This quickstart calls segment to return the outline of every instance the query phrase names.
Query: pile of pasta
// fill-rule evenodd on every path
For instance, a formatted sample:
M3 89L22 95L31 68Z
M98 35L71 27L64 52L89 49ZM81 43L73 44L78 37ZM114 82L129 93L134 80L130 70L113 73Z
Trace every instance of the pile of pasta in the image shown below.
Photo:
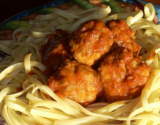
M67 10L62 10L55 7L52 14L44 15L40 15L35 18L35 20L30 20L30 23L34 25L31 29L27 28L21 28L14 31L12 38L13 40L8 41L4 40L0 41L0 50L8 54L10 56L5 57L0 64L0 114L9 125L156 125L160 124L160 51L160 25L154 24L153 19L155 15L155 10L152 4L149 3L144 6L144 13L140 10L136 11L116 14L109 16L111 9L109 6L101 7L97 7L87 10L82 10L75 6ZM81 23L91 19L100 19L104 21L116 19L121 19L125 20L132 30L136 30L137 42L148 51L142 56L146 62L152 69L148 81L139 97L134 99L109 103L104 102L91 104L87 107L83 107L79 104L67 98L59 98L47 85L47 78L43 72L46 68L41 62L41 55L39 51L40 48L47 40L45 36L53 33L57 29L62 29L72 33ZM146 58L155 51L153 58ZM17 32L21 34L17 39L16 37Z

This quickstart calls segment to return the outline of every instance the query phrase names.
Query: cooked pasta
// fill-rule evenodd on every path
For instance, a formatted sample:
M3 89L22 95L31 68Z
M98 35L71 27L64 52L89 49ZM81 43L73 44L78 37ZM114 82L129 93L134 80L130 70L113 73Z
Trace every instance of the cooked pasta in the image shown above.
M160 124L160 101L159 97L160 89L160 58L159 46L160 36L159 25L154 24L152 21L154 17L155 10L152 4L149 3L144 6L144 19L142 11L138 11L116 14L109 16L111 10L109 6L101 7L97 7L87 10L82 10L74 6L74 7L66 11L55 8L52 14L38 16L29 22L34 24L31 29L27 28L22 28L15 30L12 37L13 41L7 41L10 43L6 48L6 44L0 44L0 49L9 55L0 63L0 113L6 122L10 125L64 125L68 124L73 125L131 125L156 125ZM109 103L104 102L91 104L87 107L82 106L76 102L67 98L59 98L47 85L47 78L43 72L46 68L46 66L42 64L42 58L40 52L39 53L40 46L46 42L46 35L54 33L55 30L60 28L69 32L73 32L81 23L91 19L99 19L106 21L116 19L121 19L125 20L132 30L137 30L137 42L144 48L146 48L147 52L143 57L148 65L152 67L152 69L148 81L139 97L134 99ZM155 55L151 58L146 58L155 50ZM22 34L17 38L15 37L16 33Z

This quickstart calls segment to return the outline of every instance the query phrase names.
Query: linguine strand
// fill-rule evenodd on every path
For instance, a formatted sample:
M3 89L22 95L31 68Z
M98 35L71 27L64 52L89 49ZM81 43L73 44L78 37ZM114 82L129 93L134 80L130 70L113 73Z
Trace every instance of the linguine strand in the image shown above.
M8 41L7 46L4 44L0 44L0 50L4 51L9 54L0 64L0 91L0 112L5 121L10 125L45 125L64 125L68 124L73 125L135 125L156 125L160 124L160 90L159 86L160 82L160 50L159 52L160 44L159 45L160 37L160 32L159 30L160 26L153 23L155 12L154 8L152 4L146 4L144 8L144 13L140 10L131 12L127 9L127 13L121 13L108 16L112 9L108 6L102 7L97 7L87 10L80 9L75 6L66 11L56 8L55 7L52 14L44 15L38 15L35 19L30 21L33 27L31 29L27 28L22 28L15 30L12 36L13 41ZM39 49L46 41L46 35L54 33L56 29L62 29L71 33L82 23L91 19L100 19L106 21L118 19L122 19L126 21L132 30L136 30L137 41L141 46L147 50L147 53L142 57L146 59L146 63L152 68L149 79L144 88L141 95L135 99L123 101L118 101L110 104L101 102L99 103L93 104L87 107L83 107L76 102L67 98L59 98L47 85L47 78L43 72L47 69L42 63L42 58ZM147 58L154 50L156 53L154 58L148 59ZM17 39L16 35L17 33L21 34ZM2 49L5 45L6 50Z

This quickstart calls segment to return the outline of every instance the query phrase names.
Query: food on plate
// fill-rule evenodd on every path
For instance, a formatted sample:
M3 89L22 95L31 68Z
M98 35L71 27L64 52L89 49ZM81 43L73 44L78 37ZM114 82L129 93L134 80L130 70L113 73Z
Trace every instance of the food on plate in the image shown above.
M70 59L68 58L62 58L65 56L59 56L64 60L60 62L58 57L57 60L54 56L50 56L47 60L48 65L51 61L51 66L46 68L49 70L55 67L52 62L56 60L59 61L59 67L57 67L58 71L51 72L53 75L49 78L48 83L50 88L61 98L66 97L71 99L85 106L89 105L97 100L98 95L102 95L100 97L103 101L110 102L132 99L139 96L143 88L147 81L150 71L150 67L146 65L142 58L139 54L141 48L135 40L135 32L132 31L125 21L121 20L112 20L108 22L104 23L103 21L97 19L95 20L90 20L85 22L81 25L72 33L68 39L65 39L66 35L62 36L63 40L68 48L67 52L65 52L69 58L73 56L75 61L65 61ZM52 45L48 46L48 49L52 49L49 55L56 55L60 53L64 53L63 51L56 48L50 47L53 45L54 47L55 39L53 35L53 39L48 41L53 41ZM91 69L90 65L91 66L96 63L96 67L92 67L95 69ZM72 53L69 53L69 46L70 44ZM99 72L97 74L97 67ZM98 76L100 72L100 77ZM46 55L43 56L46 57Z
M68 39L69 34L65 33L62 31L60 31L61 33L52 34L47 36L47 44L46 42L43 46L42 44L41 50L42 60L43 64L47 67L47 71L46 72L47 76L51 76L53 73L57 71L57 70L66 59L71 60L72 58L72 57L70 53L71 53L69 47L69 37Z
M101 86L99 82L100 78L98 72L93 69L89 66L82 64L76 61L66 61L58 70L58 71L51 76L48 81L49 86L60 98L66 97L75 101L83 105L84 106L86 106L94 102L98 96L101 91Z
M142 61L142 57L138 56L134 56L134 53L133 53L129 50L126 48L119 47L118 49L107 56L106 56L104 60L101 64L98 70L99 70L100 74L102 88L102 92L103 94L102 98L108 102L112 102L117 101L131 99L139 96L140 95L142 90L148 79L150 72L150 67L147 66L145 62Z
M96 7L86 10L74 6L67 10L62 10L55 7L52 14L42 15L37 16L35 19L30 21L32 28L20 28L14 31L12 36L12 40L7 41L7 47L3 39L0 43L0 50L8 54L0 64L0 114L9 125L23 125L27 124L34 125L84 125L93 125L97 124L102 125L106 125L110 124L119 125L159 125L160 99L159 93L160 85L160 53L159 44L160 38L159 25L153 23L155 12L155 10L152 4L149 3L144 6L144 12L141 10L131 12L127 9L122 13L110 15L111 9L109 6L100 7ZM79 49L73 47L76 43L73 38L76 36L80 38L78 46L86 51L86 46L79 44L85 35L81 31L82 25L89 25L86 23L101 24L102 29L107 29L112 35L113 42L111 46L106 47L107 51L104 55L98 54L103 57L98 61L98 65L94 66L92 65L97 59L91 58L91 64L84 64L76 59L76 56L71 55ZM113 93L119 91L126 81L131 81L127 83L126 82L128 90L124 91L128 94L126 99L120 97L112 99ZM71 84L61 84L68 80L73 79L75 82L79 77L88 83L80 85L69 82ZM61 60L55 60L55 58L59 52L65 57ZM91 99L87 98L83 99L83 92L87 94L91 92ZM78 97L74 92L73 87L77 87L78 92L80 93ZM111 86L105 88L103 85L107 86L108 84L101 82L104 81L110 82ZM92 84L96 79L98 82L98 77L100 77L100 84ZM96 35L98 39L104 38L99 30L100 35ZM122 81L123 81L117 89L117 82ZM141 91L139 97L136 93L132 94L137 91ZM118 75L117 80L113 78L114 74ZM139 52L141 48L145 50L144 53ZM49 61L51 56L53 51L53 60ZM103 71L110 77L103 76ZM90 88L84 89L82 85L85 85ZM108 97L104 100L101 100L101 97ZM63 39L66 46L67 50L63 45ZM97 44L91 44L94 46L101 47ZM49 75L45 73L48 68L49 72ZM74 80L70 75L76 76ZM121 74L119 75L117 70L120 70ZM118 66L115 71L111 70ZM92 94L90 87L94 91ZM53 62L48 65L46 64L49 62ZM96 101L95 96L99 97ZM98 89L94 90L96 85ZM74 93L68 93L69 90ZM67 96L73 97L75 98L68 98ZM137 98L129 99L131 97L135 97ZM80 35L78 30L80 27ZM142 57L138 55L142 53ZM115 101L119 99L123 101ZM74 66L71 68L71 63ZM94 33L85 31L87 33ZM118 67L120 63L122 66ZM77 98L81 100L76 101ZM72 36L72 33L76 35ZM20 36L17 38L17 34ZM96 41L90 41L91 43ZM53 40L55 44L52 44Z
M104 22L100 20L91 20L86 22L85 22L79 26L79 28L75 31L73 33L71 36L71 37L69 45L71 46L71 50L75 59L81 63L89 65L93 65L98 60L108 52L113 43L113 37L112 32L108 29L110 28L106 27Z
M112 32L114 40L114 44L112 48L113 50L113 51L117 49L117 47L121 46L122 47L127 48L129 51L133 52L133 53L138 55L140 51L141 47L135 40L135 35L136 31L131 31L131 29L127 24L125 21L121 20L110 20L112 21L108 21L107 20L106 25Z

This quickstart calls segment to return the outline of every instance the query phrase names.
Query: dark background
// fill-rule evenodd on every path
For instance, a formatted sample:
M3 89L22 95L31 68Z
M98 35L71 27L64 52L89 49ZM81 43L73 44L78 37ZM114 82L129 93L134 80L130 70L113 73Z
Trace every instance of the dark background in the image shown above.
M1 23L10 17L20 12L30 9L41 6L43 5L51 2L55 0L0 0L0 23ZM159 5L160 5L160 0L146 0L146 1L155 3Z
M0 0L0 23L1 23L10 17L21 12L29 9L34 9L32 8L38 7L51 2L55 0Z

